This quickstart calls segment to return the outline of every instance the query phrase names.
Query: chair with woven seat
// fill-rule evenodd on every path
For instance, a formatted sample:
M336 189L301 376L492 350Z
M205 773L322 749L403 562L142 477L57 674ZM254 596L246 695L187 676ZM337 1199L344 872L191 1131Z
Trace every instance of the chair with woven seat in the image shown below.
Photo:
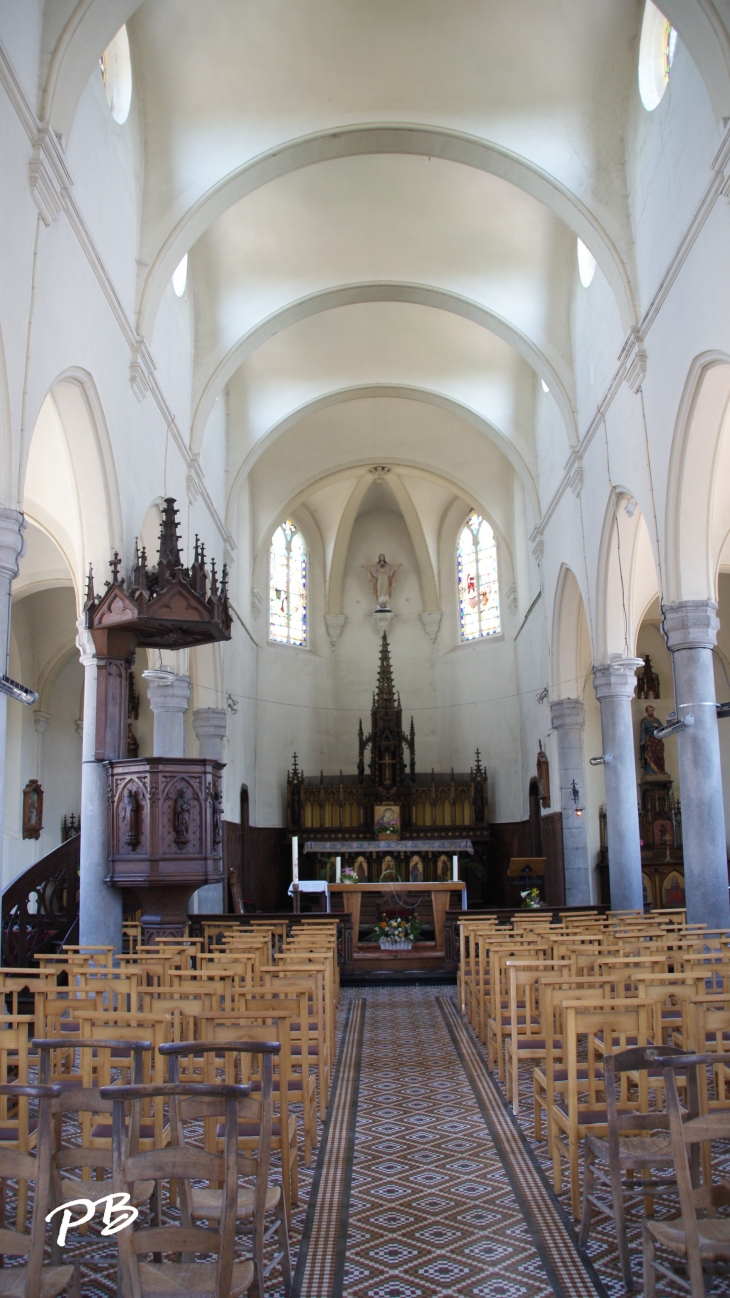
M289 1294L291 1287L291 1267L285 1199L281 1185L269 1183L270 1161L274 1114L273 1061L280 1051L280 1043L261 1041L199 1042L169 1043L160 1047L160 1052L168 1061L170 1082L179 1082L179 1057L192 1054L203 1057L204 1072L208 1080L215 1075L216 1063L223 1063L223 1070L229 1074L233 1064L234 1076L240 1077L240 1057L258 1057L260 1061L260 1084L258 1092L246 1102L249 1118L255 1118L261 1127L255 1158L248 1158L239 1152L238 1173L254 1177L254 1186L239 1187L237 1195L236 1220L244 1223L242 1233L252 1238L253 1259L257 1270L259 1298L264 1298L264 1283L275 1266L281 1268L285 1294ZM219 1221L223 1196L220 1189L191 1186L191 1220ZM171 1114L172 1144L179 1144L182 1134L174 1110ZM265 1262L265 1248L275 1236L278 1250L269 1262ZM265 1215L273 1212L275 1218L270 1226L266 1228ZM218 1140L214 1135L213 1150ZM239 1122L243 1116L240 1105Z
M673 1174L659 1179L643 1175L647 1170L672 1169L674 1164L668 1118L664 1112L619 1112L616 1095L616 1078L622 1074L631 1075L643 1070L648 1072L650 1082L656 1082L657 1055L683 1057L682 1051L672 1047L632 1047L624 1051L607 1053L604 1058L604 1079L608 1128L606 1137L590 1133L586 1137L585 1146L583 1202L578 1246L583 1249L587 1246L594 1211L614 1220L620 1264L626 1292L632 1292L634 1287L626 1228L625 1199L634 1196L676 1195L676 1179ZM610 1190L612 1202L611 1209L595 1192L596 1185ZM622 1173L629 1173L628 1183L622 1180Z
M273 1096L279 1110L273 1121L271 1142L273 1150L281 1154L282 1180L288 1224L290 1224L292 1204L297 1205L299 1196L297 1118L290 1108L292 1102L291 1093L292 1066L290 1032L290 1017L281 1010L276 1018L264 1013L238 1011L235 1015L201 1016L200 1025L201 1040L218 1043L245 1040L252 1042L276 1042L281 1046L277 1058L277 1072L278 1088ZM260 1120L248 1117L239 1125L239 1148L244 1152L256 1151L260 1136ZM219 1141L222 1133L215 1132L209 1127L206 1137L209 1142L214 1135ZM195 1058L194 1054L185 1062L188 1072ZM241 1065L247 1067L247 1056L241 1056ZM210 1067L210 1060L206 1061L204 1056L205 1067ZM248 1082L248 1072L243 1079Z
M78 1271L73 1265L49 1266L44 1264L51 1171L52 1133L51 1103L61 1095L60 1087L1 1084L0 1096L4 1102L12 1098L16 1104L21 1100L37 1103L38 1152L35 1156L17 1149L0 1148L0 1257L27 1258L25 1266L0 1267L0 1297L5 1298L56 1298L65 1291L71 1298L81 1298ZM25 1221L16 1219L15 1229L9 1229L5 1219L8 1183L34 1185L33 1212L30 1234L24 1230Z
M643 1226L643 1298L656 1298L657 1274L666 1277L674 1286L696 1298L705 1298L704 1265L721 1263L730 1268L730 1218L717 1216L717 1208L730 1206L730 1186L727 1181L716 1183L702 1175L701 1167L710 1161L699 1158L699 1147L714 1140L727 1142L730 1138L730 1109L716 1110L695 1116L701 1105L702 1079L708 1067L730 1067L730 1055L703 1054L665 1057L658 1052L657 1065L663 1067L666 1105L681 1216L675 1219L646 1219ZM676 1081L678 1069L687 1069L690 1116L684 1120ZM677 1268L657 1258L657 1246L686 1264L690 1281L677 1274Z
M604 1135L608 1121L603 1079L598 1072L602 1060L597 1048L599 1040L617 1045L619 1049L626 1049L628 1043L643 1047L648 1046L647 1031L649 1002L636 1000L591 1005L581 1002L563 1001L564 1027L564 1061L569 1077L564 1099L551 1104L553 1175L556 1194L562 1190L562 1160L566 1160L569 1168L572 1212L576 1221L580 1215L579 1149L582 1138L590 1133ZM621 1108L646 1112L648 1107L648 1086L641 1072L637 1103L621 1102ZM579 1057L584 1053L588 1074L583 1080L579 1067Z
M130 1042L111 1039L79 1040L75 1048L82 1056L81 1069L70 1078L65 1073L51 1107L55 1127L51 1195L53 1206L83 1197L95 1201L111 1190L110 1174L112 1166L111 1133L112 1102L101 1098L99 1086L94 1084L92 1067L99 1050L111 1057L132 1058L131 1079L135 1085L143 1083L145 1075L145 1056L150 1057L153 1044L143 1041ZM39 1077L42 1084L52 1084L55 1058L67 1048L64 1039L34 1039L33 1044L39 1054ZM148 1181L134 1186L131 1200L135 1206L148 1202L155 1192L155 1181ZM131 1114L130 1147L137 1151L142 1130L140 1106ZM68 1119L71 1127L68 1139L64 1139L64 1119Z
M175 1182L181 1222L161 1227L140 1227L136 1220L116 1233L119 1262L118 1298L144 1298L168 1292L206 1298L242 1298L255 1283L254 1261L235 1261L235 1235L238 1182L237 1129L240 1103L248 1098L248 1087L234 1085L170 1084L158 1083L149 1085L101 1087L100 1095L113 1103L113 1179L116 1193L131 1193L136 1183L152 1180ZM178 1124L178 1143L134 1153L130 1151L125 1109L130 1104L167 1103ZM191 1182L198 1179L223 1186L218 1229L192 1225ZM223 1118L225 1138L222 1154L185 1144L179 1128L186 1119L212 1118ZM143 1255L182 1255L181 1260L142 1261ZM193 1260L200 1254L215 1258L211 1261Z

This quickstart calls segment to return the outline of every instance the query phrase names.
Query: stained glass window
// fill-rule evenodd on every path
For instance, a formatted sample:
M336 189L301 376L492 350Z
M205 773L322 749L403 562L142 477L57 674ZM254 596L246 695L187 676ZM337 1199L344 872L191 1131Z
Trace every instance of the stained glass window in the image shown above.
M306 551L302 535L291 520L286 520L275 532L272 538L270 550L270 640L302 647L306 645Z
M497 634L501 629L499 598L497 547L493 531L489 523L476 512L472 512L467 519L459 538L457 554L457 567L459 591L461 636L462 642Z

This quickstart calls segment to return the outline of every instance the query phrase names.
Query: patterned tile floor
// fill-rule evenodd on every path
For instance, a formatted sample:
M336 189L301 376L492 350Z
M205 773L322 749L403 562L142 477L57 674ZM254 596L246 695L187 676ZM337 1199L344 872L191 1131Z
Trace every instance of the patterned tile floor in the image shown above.
M295 1285L296 1298L473 1298L587 1298L606 1292L577 1252L571 1229L465 1031L447 989L420 986L345 992L342 1001L351 1008L344 1032L340 1074L321 1156L323 1174L315 1182ZM331 1158L350 1148L352 1161L325 1185L324 1172Z

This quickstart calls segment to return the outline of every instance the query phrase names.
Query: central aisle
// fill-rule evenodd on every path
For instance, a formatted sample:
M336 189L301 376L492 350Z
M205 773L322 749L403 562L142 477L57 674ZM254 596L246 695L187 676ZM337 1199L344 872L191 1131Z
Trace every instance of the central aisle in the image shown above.
M317 1164L296 1273L294 1298L550 1298L592 1298L606 1291L577 1252L573 1234L456 1011L450 988L393 987L342 992L343 1026L335 1090Z

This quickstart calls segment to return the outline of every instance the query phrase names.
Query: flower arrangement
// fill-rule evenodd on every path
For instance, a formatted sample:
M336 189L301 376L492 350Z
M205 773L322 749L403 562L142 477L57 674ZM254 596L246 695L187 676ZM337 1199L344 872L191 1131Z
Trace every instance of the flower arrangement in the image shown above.
M357 873L352 866L347 865L342 868L341 875L341 882L344 884L355 884L359 883L359 879Z
M418 917L414 915L409 920L401 917L381 918L370 939L379 943L381 949L400 949L407 950L411 949L413 942L418 940L422 925Z
M543 908L545 905L541 898L539 887L533 887L520 893L523 899L522 904L522 908L534 909Z

